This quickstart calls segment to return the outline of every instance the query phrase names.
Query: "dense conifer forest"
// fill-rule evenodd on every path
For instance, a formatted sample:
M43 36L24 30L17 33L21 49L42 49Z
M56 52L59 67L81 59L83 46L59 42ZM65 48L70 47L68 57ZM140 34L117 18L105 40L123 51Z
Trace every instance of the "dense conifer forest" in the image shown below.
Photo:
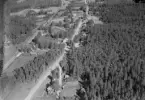
M135 100L145 100L145 4L120 4L110 5L104 4L100 6L94 4L90 4L90 10L95 16L100 16L100 20L105 23L102 25L89 25L82 31L87 33L87 37L78 39L76 40L82 41L82 47L78 49L79 48L73 48L67 55L67 62L63 69L67 74L73 77L78 77L82 80L80 82L87 93L80 98L84 98L79 100L132 100L136 98ZM99 15L95 12L99 11Z

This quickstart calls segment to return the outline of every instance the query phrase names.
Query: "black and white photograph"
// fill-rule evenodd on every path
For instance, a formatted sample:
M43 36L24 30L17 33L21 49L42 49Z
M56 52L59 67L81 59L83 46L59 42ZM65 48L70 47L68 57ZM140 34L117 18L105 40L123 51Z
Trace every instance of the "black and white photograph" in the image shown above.
M145 100L145 0L0 0L0 100Z

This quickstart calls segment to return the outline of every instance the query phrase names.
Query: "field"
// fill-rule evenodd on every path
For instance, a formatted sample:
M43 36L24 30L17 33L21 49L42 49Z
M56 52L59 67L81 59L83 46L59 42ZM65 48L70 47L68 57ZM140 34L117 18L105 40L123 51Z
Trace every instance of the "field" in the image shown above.
M13 58L14 54L15 56L16 50L15 46L11 45L12 46L5 47L4 52L4 64L11 59L12 56Z
M33 99L36 100L34 99L39 98L43 97L45 90L46 84L50 81L46 79L39 88L34 95Z
M19 44L25 41L28 37L32 35L32 31L36 26L35 20L31 19L27 19L23 17L18 16L14 16L10 18L11 20L9 26L9 30L6 34L8 38L9 38L13 45Z
M28 93L30 89L35 84L34 81L36 82L36 81L43 72L44 71L44 67L41 66L45 64L48 65L45 68L49 66L52 62L53 61L57 58L58 55L60 55L60 51L56 50L52 50L44 54L40 55L39 54L37 58L36 56L33 60L29 61L29 63L26 63L22 66L17 65L18 67L19 68L15 68L15 69L10 76L9 72L8 74L5 74L4 72L3 76L7 76L1 79L0 77L0 96L1 94L4 98L5 96L5 100L23 100L26 96ZM24 59L26 60L29 58ZM24 84L27 83L29 84ZM23 60L22 61L23 63Z
M33 82L32 82L28 84L24 83L16 85L16 86L5 99L6 100L24 100L24 99L28 94L30 90L35 84L34 80Z
M1 97L5 99L3 100L24 100L24 99L28 94L29 93L31 88L36 84L36 81L31 81L31 82L27 84L28 83L16 83L18 84L10 82L10 79L13 81L15 79L9 78L11 79L4 78L6 79L1 80L0 83L0 89L2 90L3 88L5 89L5 93L4 91L1 91L0 92L0 96L3 96ZM43 94L43 90L45 86L44 84L46 84L47 80L41 85L41 86L37 93L36 94L37 98L33 99L36 100L43 100L38 96L41 96ZM47 100L49 98L51 100L50 97L51 99L52 97L52 100L56 100L54 99L53 98L53 96L49 96L49 97L44 96L43 98L48 98L44 100ZM6 88L4 88L5 87L6 85Z
M41 100L45 98L47 100L47 99L52 100L54 99L55 100L55 97L50 95L47 95L45 90L47 82L48 83L50 82L48 81L50 80L46 79L39 88L34 95L33 99L31 100Z
M9 73L13 71L14 69L22 67L22 66L28 62L28 61L33 60L33 57L34 59L35 55L23 55L23 54L17 58L9 67L6 71L6 73Z
M63 97L63 96L66 97L74 97L72 96L76 95L76 90L80 88L79 85L78 81L69 81L71 82L67 82L64 86L64 89L61 91L60 96Z
M16 12L21 10L28 9L32 7L33 8L41 8L52 7L56 6L57 7L61 5L61 0L26 0L23 2L19 3L18 4L16 0L9 0L8 4L9 2L9 6L11 10L11 12Z

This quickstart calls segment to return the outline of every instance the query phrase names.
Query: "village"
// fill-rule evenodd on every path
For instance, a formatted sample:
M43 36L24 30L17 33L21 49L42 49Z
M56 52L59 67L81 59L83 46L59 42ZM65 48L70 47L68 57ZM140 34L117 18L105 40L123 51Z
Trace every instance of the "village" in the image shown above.
M40 27L38 27L34 29L33 36L29 38L24 42L18 45L17 46L17 51L18 49L16 56L9 61L9 63L5 64L5 68L4 72L6 73L12 71L15 67L15 63L10 66L14 66L9 68L9 66L14 60L15 62L21 57L31 57L32 60L32 56L35 57L41 55L50 50L54 50L65 47L64 49L66 55L73 47L72 48L73 44L75 48L80 48L82 45L83 41L81 40L77 40L78 36L84 38L88 35L84 32L82 32L83 28L85 28L87 22L96 23L96 19L98 22L98 19L92 17L88 7L87 2L86 0L61 0L63 1L62 6L58 8L54 7L41 9L41 10L38 8L21 11L16 13L12 13L11 16L15 16L17 15L22 16L28 18L34 17L36 20L36 25ZM35 100L39 100L42 98L51 98L50 100L62 99L66 98L74 100L77 96L77 90L81 90L81 91L85 92L83 88L81 86L79 82L80 80L75 79L74 77L70 77L70 76L63 72L63 67L60 62L62 61L60 61L58 65L56 65L55 69L51 69L50 73L44 81L40 86L36 92L31 95L31 91L30 90L30 95L34 97L31 98ZM12 45L6 36L5 44L5 48L7 48ZM26 100L30 100L30 99L29 95L24 99ZM17 64L16 66L19 67ZM22 62L21 65L23 64Z

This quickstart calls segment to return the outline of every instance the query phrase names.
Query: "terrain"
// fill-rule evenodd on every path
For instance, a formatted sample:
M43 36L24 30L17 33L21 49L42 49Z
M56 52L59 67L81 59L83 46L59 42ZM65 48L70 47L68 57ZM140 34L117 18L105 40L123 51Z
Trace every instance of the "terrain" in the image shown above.
M0 79L0 95L2 99L7 100L145 100L145 81L144 74L145 66L144 47L145 42L144 40L145 36L144 31L145 16L144 18L145 11L144 4L140 3L135 3L130 0L121 2L120 0L101 1L87 0L54 0L56 1L48 0L35 0L35 2L32 0L21 0L17 1L9 1L8 4L18 4L15 6L11 6L9 24L6 24L5 31L6 32L5 39L5 62L2 76Z
M79 45L82 45L80 49L76 48L72 49L67 56L67 64L63 67L66 73L71 76L81 78L81 84L85 90L82 94L83 100L144 100L145 95L144 72L145 65L144 54L144 40L145 36L144 31L144 12L145 12L144 8L144 4L140 3L138 4L128 2L120 3L111 4L105 3L103 4L93 3L89 5L89 13L94 16L98 16L100 21L102 21L102 24L96 24L90 21L82 31L86 37L83 36L77 37L78 39L74 41L82 43Z
M42 84L51 73L54 70L58 68L60 69L59 76L60 76L58 84L61 88L63 77L60 75L63 73L60 65L59 64L65 55L65 53L69 50L69 46L66 45L70 38L70 42L74 39L75 35L79 34L79 31L82 25L82 21L80 17L78 20L72 20L74 19L70 18L74 16L67 17L72 13L70 12L69 11L67 16L61 16L66 18L62 18L59 19L58 13L60 15L68 11L63 8L70 3L69 2L63 1L63 5L61 7L59 6L56 7L57 11L50 13L49 12L50 9L47 9L49 6L42 8L43 7L38 8L34 6L28 7L26 7L28 1L22 1L16 2L11 1L7 3L9 4L11 2L15 4L16 3L23 6L17 6L17 5L11 8L9 22L6 26L5 45L5 62L2 76L0 79L0 92L2 99L7 100L30 100L34 98L36 93L42 85ZM63 22L58 26L54 26L60 23L61 22ZM59 20L56 22L55 18ZM80 19L79 23L76 22ZM70 26L64 27L69 24ZM75 28L73 31L73 27ZM42 90L45 92L47 91ZM44 16L49 16L47 17ZM44 85L43 87L47 84ZM58 92L60 91L59 89Z

